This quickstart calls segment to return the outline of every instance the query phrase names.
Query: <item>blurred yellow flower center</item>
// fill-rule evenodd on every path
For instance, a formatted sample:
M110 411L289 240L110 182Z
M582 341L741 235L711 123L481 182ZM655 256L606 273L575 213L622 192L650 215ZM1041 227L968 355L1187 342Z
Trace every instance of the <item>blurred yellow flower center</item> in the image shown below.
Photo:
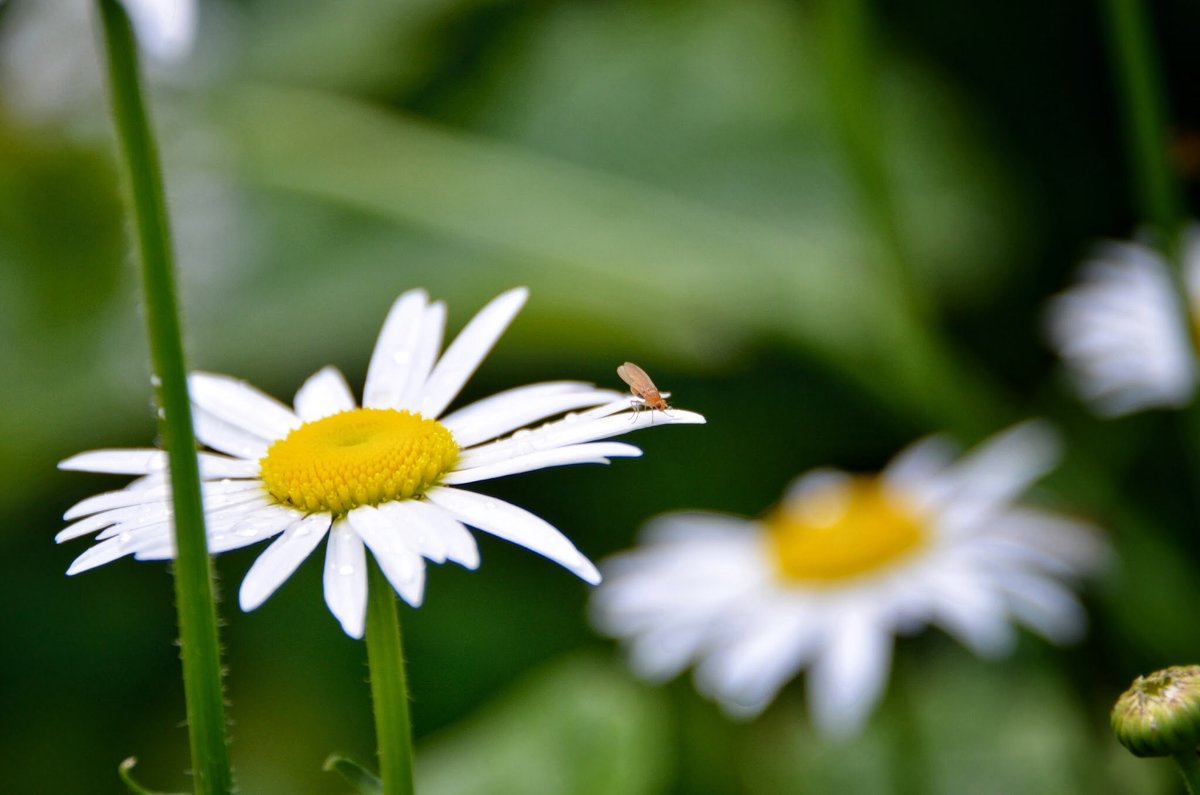
M261 476L268 490L279 502L309 512L329 512L341 516L356 507L416 497L432 486L456 463L459 449L450 432L439 422L405 411L364 408L347 411L302 425L271 445L265 457L260 460Z
M849 476L837 479L784 503L767 517L766 522L777 565L785 578L796 581L832 583L880 568L915 551L927 541L926 524L906 496L874 477Z

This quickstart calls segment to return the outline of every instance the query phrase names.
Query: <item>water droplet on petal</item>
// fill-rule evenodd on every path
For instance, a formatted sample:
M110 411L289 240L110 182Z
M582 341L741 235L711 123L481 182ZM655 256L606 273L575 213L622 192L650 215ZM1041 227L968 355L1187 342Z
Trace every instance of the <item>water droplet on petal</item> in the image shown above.
M341 576L349 576L354 574L356 570L352 564L342 564L337 569L337 574Z

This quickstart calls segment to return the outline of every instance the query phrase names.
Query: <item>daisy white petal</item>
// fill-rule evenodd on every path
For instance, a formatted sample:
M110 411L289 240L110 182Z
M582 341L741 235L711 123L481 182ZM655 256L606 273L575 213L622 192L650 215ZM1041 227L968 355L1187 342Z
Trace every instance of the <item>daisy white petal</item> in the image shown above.
M467 448L536 422L573 410L622 399L619 393L576 382L557 382L516 388L478 401L445 417L442 421L451 431L461 446Z
M398 524L387 514L370 506L362 506L349 513L347 517L349 524L370 549L385 576L404 600L414 607L419 607L423 598L425 567L423 559L408 543L408 528Z
M85 551L74 560L67 570L67 575L74 575L111 562L135 551L119 537L111 538L96 544Z
M423 321L428 301L428 294L423 290L412 290L399 297L394 303L386 319L369 364L363 398L363 406L373 408L398 408L406 388L415 371L414 362L415 354L421 347L421 336L424 326Z
M507 460L474 468L460 469L448 474L443 480L444 484L455 485L497 478L550 467L583 463L608 463L609 457L637 457L643 453L639 448L627 444L608 442L575 445L548 450L538 451L516 456Z
M323 514L313 514L293 522L255 561L243 580L239 592L239 603L243 612L254 610L269 598L312 552L324 537L330 526L330 518Z
M98 450L77 454L59 463L59 469L102 473L140 475L163 473L166 469L167 461L165 451L151 449ZM202 478L240 478L253 477L258 474L257 462L199 452L198 457Z
M71 540L100 531L127 518L131 519L143 513L143 506L132 506L94 514L76 522L61 530L55 537L56 544ZM162 515L157 521L170 515L165 508L158 508Z
M796 674L805 670L813 722L824 735L841 739L858 731L879 699L887 679L894 637L937 625L982 657L1011 651L1019 623L1058 643L1082 632L1084 614L1071 587L1076 578L1097 573L1108 558L1108 548L1095 529L1084 523L1018 504L1020 493L1045 471L1054 449L1045 427L1027 422L996 437L957 462L944 439L924 440L903 452L878 476L855 475L831 469L814 470L796 479L777 506L758 520L695 512L658 517L643 530L643 545L604 561L605 582L593 595L589 613L598 630L618 638L629 651L634 673L657 680L694 664L697 688L734 716L752 717L767 707L781 687Z
M247 512L234 522L224 533L224 538L218 532L210 535L209 553L215 554L240 548L274 536L284 531L287 527L301 519L304 515L294 510L271 503L265 503L252 513Z
M197 440L203 444L217 451L246 460L257 460L265 456L272 439L251 432L223 420L211 413L193 405L192 414L194 430Z
M362 541L345 520L338 520L333 523L328 539L323 580L326 603L347 634L355 638L361 638L365 630L367 579L365 549Z
M446 306L442 301L436 301L429 305L424 314L420 331L420 342L413 353L411 371L396 408L414 411L418 411L429 378L441 347L446 318Z
M445 550L445 558L459 564L468 569L478 568L480 561L478 547L473 535L455 518L443 510L430 505L422 501L408 501L394 504L401 507L414 518L424 522L429 532L440 538Z
M192 372L188 379L190 397L194 405L216 418L264 439L279 439L301 424L299 418L280 402L242 381L226 376L202 372Z
M657 425L680 424L702 424L706 422L703 416L692 412L672 409L670 413L646 410L635 414L631 413L616 414L598 418L592 418L581 415L553 422L493 443L463 451L460 464L464 469L496 463L510 458L514 455L584 443L616 436Z
M600 576L594 565L559 531L544 520L518 507L494 498L448 487L436 487L426 492L430 502L446 510L459 521L527 548L558 563L589 583L599 583Z
M529 292L524 288L515 288L495 298L473 318L446 350L431 372L420 404L419 413L425 416L438 417L459 392L525 303Z
M321 369L307 380L298 391L294 400L296 413L302 421L309 422L356 408L356 404L352 393L342 374L337 368L330 366Z
M408 548L420 557L440 564L447 560L450 542L440 528L427 521L422 513L412 510L417 501L383 503L377 509L395 529L398 535L402 535ZM455 523L462 532L467 532L462 526Z
M158 486L140 490L123 490L98 494L80 501L65 512L63 519L68 520L108 510L160 501L170 493L169 485L163 484ZM223 480L204 484L203 495L211 497L248 492L262 492L261 484L255 480Z

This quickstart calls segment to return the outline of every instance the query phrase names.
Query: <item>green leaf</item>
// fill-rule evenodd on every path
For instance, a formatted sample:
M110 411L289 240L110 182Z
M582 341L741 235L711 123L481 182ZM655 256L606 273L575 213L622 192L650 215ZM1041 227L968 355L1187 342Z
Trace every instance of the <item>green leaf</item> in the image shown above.
M364 766L351 758L338 754L333 754L327 758L323 766L325 771L337 773L361 795L380 795L383 791L381 780Z
M120 764L118 769L119 777L133 795L186 795L186 793L178 793L172 794L164 793L147 789L134 780L131 772L137 761L135 757L129 757Z
M635 683L618 665L593 656L572 655L542 667L487 707L422 747L417 756L417 791L423 795L648 795L664 792L672 774L672 728L666 719L661 693Z

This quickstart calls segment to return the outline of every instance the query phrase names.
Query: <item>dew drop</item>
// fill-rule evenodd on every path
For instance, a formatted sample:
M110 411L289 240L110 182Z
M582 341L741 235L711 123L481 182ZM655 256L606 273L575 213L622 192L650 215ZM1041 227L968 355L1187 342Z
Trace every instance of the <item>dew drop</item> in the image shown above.
M337 569L337 574L341 576L349 576L354 574L356 570L352 564L342 564Z

